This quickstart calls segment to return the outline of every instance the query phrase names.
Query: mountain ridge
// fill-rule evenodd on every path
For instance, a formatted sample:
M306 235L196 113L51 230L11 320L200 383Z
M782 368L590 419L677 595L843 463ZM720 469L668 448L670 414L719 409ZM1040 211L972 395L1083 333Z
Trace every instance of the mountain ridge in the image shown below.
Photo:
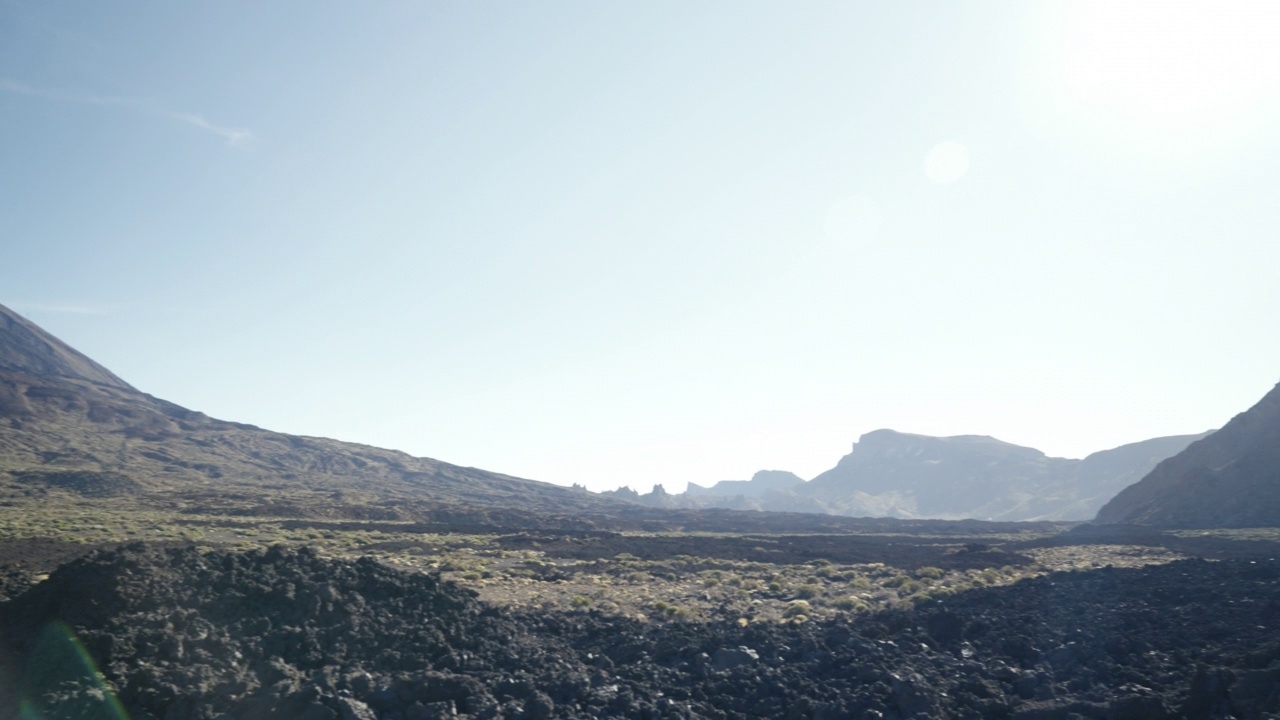
M51 376L77 379L127 390L136 389L99 364L63 342L34 323L0 303L0 336L6 339L0 345L0 370L20 371L39 376Z
M1280 383L1253 406L1233 417L1221 430L1185 448L1182 452L1163 461L1138 482L1128 487L1100 509L1094 521L1100 523L1124 523L1187 528L1280 526Z
M971 518L1002 521L1087 520L1111 497L1152 469L1161 460L1174 454L1208 433L1147 439L1096 452L1082 459L1053 458L1034 448L1011 444L983 434L938 437L881 429L863 434L836 466L806 482L790 473L768 472L795 478L795 482L768 485L752 481L722 481L706 489L694 483L686 494L615 492L620 497L659 508L718 507L745 510L769 510L831 514L852 517L875 516L948 519Z

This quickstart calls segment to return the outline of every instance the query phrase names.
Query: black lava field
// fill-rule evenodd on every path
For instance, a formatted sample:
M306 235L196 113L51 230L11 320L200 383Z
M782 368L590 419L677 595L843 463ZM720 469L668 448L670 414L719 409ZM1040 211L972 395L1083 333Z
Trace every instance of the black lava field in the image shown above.
M1184 561L1138 569L1058 573L1004 587L980 589L918 606L836 621L795 624L651 623L583 612L525 614L484 605L469 591L430 575L407 574L368 560L332 561L305 550L274 549L238 553L131 546L74 560L0 607L3 659L0 697L6 718L119 718L95 672L75 669L79 641L116 694L124 713L136 720L267 720L424 720L430 718L1016 718L1027 719L1271 718L1280 715L1280 564L1273 560Z

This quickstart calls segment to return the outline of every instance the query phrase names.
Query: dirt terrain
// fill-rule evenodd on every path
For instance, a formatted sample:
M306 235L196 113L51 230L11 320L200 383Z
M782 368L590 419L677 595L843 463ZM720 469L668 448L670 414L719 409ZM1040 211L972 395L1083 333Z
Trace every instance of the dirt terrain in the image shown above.
M43 582L2 605L7 713L12 717L20 697L44 717L110 717L109 687L130 717L172 720L289 717L317 720L392 718L773 718L1267 718L1280 712L1280 565L1275 559L1208 561L1196 559L1135 568L1057 573L868 614L794 622L648 622L587 610L548 612L503 611L437 575L398 571L372 560L326 560L313 551L276 548L243 552L131 546L115 551L98 551L64 566ZM105 676L105 687L66 651L73 633Z

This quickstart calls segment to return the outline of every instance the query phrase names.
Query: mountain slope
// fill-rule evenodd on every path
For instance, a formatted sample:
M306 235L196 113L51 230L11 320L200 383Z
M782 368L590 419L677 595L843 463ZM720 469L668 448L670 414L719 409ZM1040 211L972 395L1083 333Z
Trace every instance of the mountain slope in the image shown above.
M0 304L0 371L9 371L49 378L60 378L78 380L128 390L134 389L108 370L59 340L33 323L4 306Z
M8 308L0 306L0 495L120 497L181 508L196 508L207 505L275 506L280 509L316 498L341 497L347 506L382 507L369 512L392 512L397 503L424 501L472 504L542 512L580 512L616 508L618 503L581 491L413 456L400 452L322 438L292 436L238 423L217 420L141 392Z
M1099 511L1095 521L1102 523L1129 523L1186 528L1280 526L1280 384L1250 409L1237 415L1219 431L1194 443L1178 454L1164 461L1139 482L1125 489Z

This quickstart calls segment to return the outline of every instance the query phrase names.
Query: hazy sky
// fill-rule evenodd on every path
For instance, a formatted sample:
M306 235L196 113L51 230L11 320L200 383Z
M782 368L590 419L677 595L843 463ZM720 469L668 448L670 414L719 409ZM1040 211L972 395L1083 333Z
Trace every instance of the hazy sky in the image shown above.
M86 2L0 1L0 299L145 391L211 415L293 433L357 441L531 478L600 489L748 478L756 469L786 469L808 478L832 466L860 434L884 427L930 435L985 434L1071 458L1138 439L1217 428L1280 381L1280 3L778 2Z

